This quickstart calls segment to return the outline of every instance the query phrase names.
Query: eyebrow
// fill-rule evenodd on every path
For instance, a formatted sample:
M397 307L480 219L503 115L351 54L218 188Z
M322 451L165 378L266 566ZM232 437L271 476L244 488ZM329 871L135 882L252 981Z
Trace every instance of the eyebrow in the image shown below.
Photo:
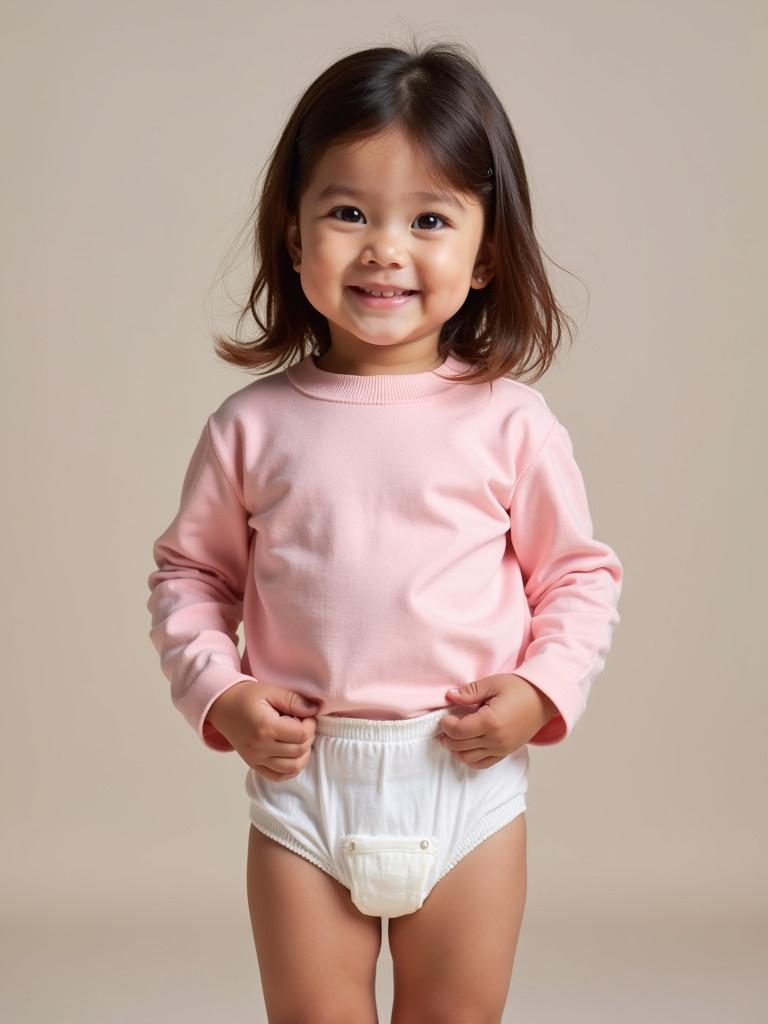
M366 199L365 191L343 183L330 183L321 190L316 196L316 202L321 201L335 195L344 195L357 199ZM463 204L454 196L448 192L416 191L403 194L403 198L413 198L428 202L446 203L460 210L464 209Z

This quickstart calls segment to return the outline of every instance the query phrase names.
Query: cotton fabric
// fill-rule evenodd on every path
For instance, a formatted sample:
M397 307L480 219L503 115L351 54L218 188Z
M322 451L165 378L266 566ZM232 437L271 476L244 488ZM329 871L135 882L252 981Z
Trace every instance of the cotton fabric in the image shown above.
M319 368L311 354L285 370L253 381L229 396L206 419L186 469L177 513L153 545L155 567L148 577L151 636L176 707L208 748L226 753L234 748L206 717L213 700L234 684L249 678L274 683L318 701L321 714L372 719L408 719L448 706L445 690L494 673L517 673L550 697L558 713L531 738L532 745L564 741L583 714L593 682L603 669L616 624L624 569L614 549L595 537L585 486L568 433L536 388L505 377L481 386L456 379L470 365L452 354L435 370L405 374L337 374ZM237 628L243 621L244 650L238 651Z

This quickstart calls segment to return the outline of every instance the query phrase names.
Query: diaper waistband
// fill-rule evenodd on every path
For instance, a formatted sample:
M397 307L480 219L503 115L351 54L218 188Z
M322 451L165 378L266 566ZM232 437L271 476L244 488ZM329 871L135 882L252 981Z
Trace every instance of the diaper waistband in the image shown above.
M448 713L462 714L463 709L446 706L414 717L401 719L373 719L319 714L315 716L317 734L354 739L376 741L402 741L430 736L437 733L439 720Z

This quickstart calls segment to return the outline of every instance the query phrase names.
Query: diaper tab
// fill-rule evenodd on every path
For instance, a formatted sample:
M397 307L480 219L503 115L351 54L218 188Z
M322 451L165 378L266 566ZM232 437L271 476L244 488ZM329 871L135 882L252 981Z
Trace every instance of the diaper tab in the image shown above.
M350 888L352 901L361 912L369 915L391 918L414 912L421 907L428 892L428 880L437 855L438 841L434 835L407 836L403 835L351 833L342 837L342 849L351 883Z

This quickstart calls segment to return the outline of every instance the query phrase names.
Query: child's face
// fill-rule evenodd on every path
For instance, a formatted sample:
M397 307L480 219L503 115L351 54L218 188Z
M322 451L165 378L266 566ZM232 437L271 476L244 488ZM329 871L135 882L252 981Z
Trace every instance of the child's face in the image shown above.
M484 209L476 196L447 189L434 181L422 156L400 132L389 132L359 143L334 146L324 154L300 200L298 225L293 221L285 239L308 301L328 319L334 349L349 356L365 357L374 348L398 346L403 358L420 358L436 352L441 326L462 307L470 289L484 287L492 275L490 245L483 245ZM365 302L351 286L373 282L418 292L399 304ZM407 196L414 191L447 191L460 206L447 201ZM359 190L359 195L337 192L320 195L335 183Z

